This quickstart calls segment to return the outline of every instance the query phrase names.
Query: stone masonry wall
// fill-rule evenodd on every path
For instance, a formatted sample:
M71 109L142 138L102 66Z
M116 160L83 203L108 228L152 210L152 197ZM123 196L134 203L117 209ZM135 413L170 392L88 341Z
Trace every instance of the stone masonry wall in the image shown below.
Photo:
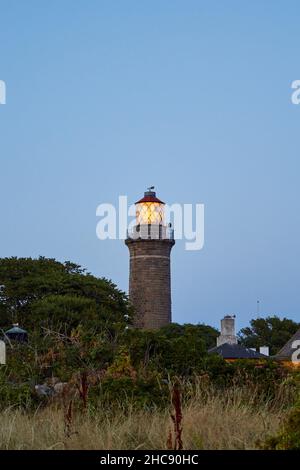
M130 255L129 297L135 310L135 317L134 326L141 328L154 329L159 328L171 322L171 287L170 264L170 253L175 240L164 239L160 240L137 240L127 239L125 242L129 249Z

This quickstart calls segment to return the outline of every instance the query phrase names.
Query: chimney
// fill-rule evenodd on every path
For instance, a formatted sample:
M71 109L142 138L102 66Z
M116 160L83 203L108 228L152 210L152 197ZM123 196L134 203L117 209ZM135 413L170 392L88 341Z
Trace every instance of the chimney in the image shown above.
M269 356L269 347L267 346L262 346L264 347L260 347L259 350L260 353L266 355L264 356Z
M231 344L237 344L237 338L235 334L235 315L229 316L231 315L226 315L221 321L221 334L217 339L217 346L219 346L226 343Z

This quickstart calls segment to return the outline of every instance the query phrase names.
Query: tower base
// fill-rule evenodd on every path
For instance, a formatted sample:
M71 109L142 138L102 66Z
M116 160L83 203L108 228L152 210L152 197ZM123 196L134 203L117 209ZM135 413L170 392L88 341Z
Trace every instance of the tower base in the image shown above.
M175 243L174 239L134 239L128 238L125 242L129 249L130 255L129 297L135 312L133 323L135 327L149 329L157 329L170 323L171 321L171 288L170 257L171 249Z

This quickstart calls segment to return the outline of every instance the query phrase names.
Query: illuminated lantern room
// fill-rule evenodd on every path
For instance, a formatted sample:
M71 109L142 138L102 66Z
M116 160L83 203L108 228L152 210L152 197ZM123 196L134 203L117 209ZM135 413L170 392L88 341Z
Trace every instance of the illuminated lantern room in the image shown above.
M136 202L136 225L164 225L164 207L165 203L160 200L156 197L156 193L153 191L154 187L151 187L144 193L144 197L140 200Z

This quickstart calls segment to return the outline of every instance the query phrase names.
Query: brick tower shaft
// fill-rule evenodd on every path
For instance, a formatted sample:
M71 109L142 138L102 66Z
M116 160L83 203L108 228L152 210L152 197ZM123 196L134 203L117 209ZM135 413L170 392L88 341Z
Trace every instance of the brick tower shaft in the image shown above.
M140 239L134 240L127 239L125 244L129 247L130 258L129 296L135 311L134 324L137 328L156 329L171 323L171 284L170 261L170 253L175 241L167 239L157 240L148 239L144 240Z

